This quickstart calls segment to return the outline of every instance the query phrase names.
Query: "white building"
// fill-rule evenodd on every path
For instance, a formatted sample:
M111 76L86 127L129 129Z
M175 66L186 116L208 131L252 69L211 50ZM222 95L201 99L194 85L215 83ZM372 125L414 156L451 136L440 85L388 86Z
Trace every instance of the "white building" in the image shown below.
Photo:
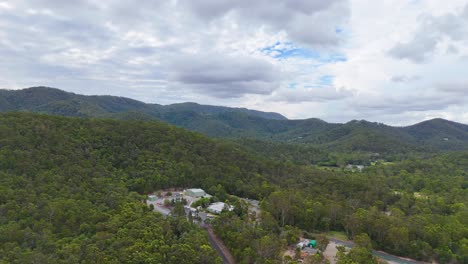
M229 206L226 204L222 202L216 202L218 203L214 203L209 206L208 206L207 210L212 213L217 214L221 213L224 209L227 209L229 211L233 211L234 209L234 207L233 206Z

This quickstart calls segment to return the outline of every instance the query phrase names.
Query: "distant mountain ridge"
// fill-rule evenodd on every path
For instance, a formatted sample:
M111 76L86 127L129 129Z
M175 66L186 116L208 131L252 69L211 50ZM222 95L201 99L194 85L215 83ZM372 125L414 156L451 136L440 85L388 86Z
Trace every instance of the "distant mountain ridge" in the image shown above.
M322 120L314 118L302 120L290 120L279 114L246 109L217 106L200 105L195 103L184 103L168 105L148 104L128 98L111 96L87 96L66 92L58 89L45 87L34 87L21 90L0 90L0 111L28 111L49 114L68 116L109 118L120 119L160 120L214 137L227 138L250 138L261 140L312 145L328 151L349 152L357 151L383 153L397 153L415 151L449 151L468 150L468 125L458 123L442 119L435 119L404 127L394 127L378 123L354 120L343 124L328 123Z
M148 104L132 99L123 97L103 95L99 96L95 95L87 96L64 91L59 89L40 86L42 87L33 87L20 90L0 90L0 111L20 111L25 110L35 112L40 112L58 114L64 114L72 116L91 116L115 114L132 111L140 111L154 117L159 117L161 114L169 112L193 112L207 115L228 112L238 112L269 119L276 119L285 120L287 118L278 113L257 111L244 108L233 108L220 106L202 105L190 102L167 105L152 104Z

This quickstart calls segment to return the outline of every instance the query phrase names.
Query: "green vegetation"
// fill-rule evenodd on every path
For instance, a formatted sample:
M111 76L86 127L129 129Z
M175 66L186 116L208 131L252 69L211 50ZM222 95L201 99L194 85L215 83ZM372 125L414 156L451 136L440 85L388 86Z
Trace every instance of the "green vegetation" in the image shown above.
M169 120L172 116L175 122L196 116L214 116L220 114L232 112L269 119L287 119L280 114L264 112L242 108L232 108L217 106L200 105L195 103L183 103L164 106L155 104L148 104L127 98L112 96L87 96L66 92L58 89L46 87L33 87L28 89L18 90L0 90L0 111L27 111L68 116L93 117L105 117L123 119L141 119L145 120L156 119L162 119Z
M231 108L215 106L207 106L190 103L177 104L165 106L153 104L147 104L127 98L108 96L86 96L69 93L57 89L42 87L35 87L27 89L14 91L0 90L0 111L27 111L67 116L110 118L128 120L160 120L213 137L235 139L247 138L265 141L264 143L251 141L247 142L260 147L259 152L277 148L287 150L284 157L278 149L273 151L274 157L300 163L320 162L331 165L341 164L343 154L347 154L351 160L357 158L364 162L370 162L373 155L377 153L382 159L399 161L411 156L415 153L421 154L437 152L468 150L468 126L441 119L436 119L405 127L393 127L378 123L354 120L344 124L332 124L319 119L289 120L277 113L268 113L240 108ZM279 142L296 145L289 146L282 144L275 145L269 142ZM299 150L306 151L306 156L297 155ZM330 156L326 153L334 153Z
M216 228L215 230L220 236L228 247L230 248L233 255L239 263L268 263L268 261L273 261L277 262L281 260L280 251L286 246L286 242L279 239L280 238L269 230L264 230L255 226L246 224L240 219L237 217L226 217L226 215L222 215L214 224Z
M379 165L371 167L362 173L317 172L312 170L285 181L281 190L273 192L264 200L263 207L276 219L280 226L293 225L309 231L344 230L350 240L362 233L367 233L372 240L375 248L391 253L428 261L434 258L443 263L457 260L460 264L466 261L465 245L468 234L468 153L455 153L440 156L427 160L415 159L389 165ZM425 195L415 196L415 192Z
M366 234L360 234L355 237L355 243L356 241L355 247L353 247L347 254L344 247L340 246L337 247L338 251L336 258L337 258L337 264L352 264L356 263L363 264L378 264L379 262L377 258L373 256L371 251L372 247L370 239Z
M145 198L132 191L143 192L154 187L144 179L168 177L175 173L180 176L173 181L181 180L181 172L170 172L175 167L185 168L175 159L184 157L182 150L186 151L199 136L159 124L147 124L134 122L96 121L13 113L0 115L0 263L219 263L215 252L209 245L206 234L199 228L188 223L184 218L165 218L151 211L140 202ZM203 139L199 148L208 148L210 141ZM218 171L223 167L215 168L198 160L206 168ZM191 144L184 148L173 149L175 144ZM211 142L213 148L222 147ZM169 184L177 184L166 179Z
M254 153L260 156L265 156L281 162L288 162L300 165L309 165L313 164L337 166L337 157L321 149L314 146L294 143L289 143L269 141L265 141L247 138L243 138L234 141L241 146L247 151ZM347 157L343 159L343 165L348 163ZM366 155L365 159L367 160L370 158Z
M329 237L338 239L343 240L347 240L348 237L347 236L345 232L341 231L329 231L328 233L327 231L327 236L329 236Z
M297 242L299 229L315 233L342 231L351 239L359 240L363 233L367 234L374 248L396 254L427 261L434 259L442 263L467 263L468 257L468 152L439 154L428 159L411 158L389 164L378 163L365 169L362 173L323 170L278 159L272 159L262 156L262 151L253 151L233 143L209 139L199 134L157 122L127 121L70 118L23 113L7 113L0 116L0 260L6 263L88 263L98 260L103 263L129 262L160 263L209 263L204 257L209 256L212 263L217 261L204 233L181 217L167 219L151 211L142 202L145 193L164 188L201 186L222 200L230 199L236 210L224 213L213 222L213 228L231 250L238 263L274 263L282 260L281 252L286 245ZM259 220L247 215L246 205L226 194L261 199L262 213ZM361 250L349 255L353 259L368 256L367 251ZM176 215L182 215L181 204Z

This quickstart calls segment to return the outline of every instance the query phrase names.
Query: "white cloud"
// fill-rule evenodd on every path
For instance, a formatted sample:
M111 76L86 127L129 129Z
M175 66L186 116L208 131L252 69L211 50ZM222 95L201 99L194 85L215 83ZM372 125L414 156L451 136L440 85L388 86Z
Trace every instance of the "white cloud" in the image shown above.
M182 0L181 2L187 6L189 10L193 11L201 18L210 21L214 21L225 16L229 16L244 27L256 27L263 26L274 31L284 31L294 41L313 46L323 46L336 45L340 40L340 35L336 33L336 28L341 27L346 20L349 14L349 8L348 1L344 0L331 0L327 1L315 0L281 0L273 2L262 0L257 1L241 0L234 1L222 0L204 0L196 1Z
M0 1L0 87L11 88L45 85L85 94L111 94L130 97L152 103L173 103L185 101L246 107L268 111L278 111L292 118L318 117L328 121L343 122L353 119L366 119L397 124L405 124L436 116L449 117L456 121L467 122L468 103L465 99L467 93L468 42L468 7L465 0L440 1L436 0L417 1L395 0L370 1L366 0L335 0L331 1L311 0L253 1L204 0L155 1L105 0L101 1L19 0L12 2Z
M343 91L337 90L332 87L327 87L323 88L309 88L287 89L282 89L274 93L271 100L280 102L291 103L314 102L325 102L337 100L341 100L352 96L352 93L348 91Z
M408 42L398 42L394 47L389 50L389 54L396 58L403 59L407 59L415 63L421 63L425 62L433 56L439 46L445 46L445 50L449 49L453 52L456 48L453 43L468 40L468 17L465 13L468 9L468 5L460 12L452 13L452 12L439 16L435 16L431 14L425 14L420 16L419 22L420 26L414 33L413 37ZM446 42L450 45L442 45Z
M14 8L14 6L10 3L2 1L1 3L0 1L0 10L10 10Z

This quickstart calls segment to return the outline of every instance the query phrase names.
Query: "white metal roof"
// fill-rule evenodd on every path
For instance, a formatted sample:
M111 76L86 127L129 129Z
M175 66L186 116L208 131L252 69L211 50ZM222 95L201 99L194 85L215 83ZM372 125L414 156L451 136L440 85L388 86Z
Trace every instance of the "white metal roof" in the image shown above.
M196 193L200 193L200 192L204 193L206 192L202 189L198 188L193 188L191 189L187 189L187 191L190 191Z
M209 206L208 205L208 210L210 211L217 212L221 212L224 208L226 204L222 202L217 202L215 203L214 203ZM229 211L231 211L235 208L232 206L231 206L229 207Z

